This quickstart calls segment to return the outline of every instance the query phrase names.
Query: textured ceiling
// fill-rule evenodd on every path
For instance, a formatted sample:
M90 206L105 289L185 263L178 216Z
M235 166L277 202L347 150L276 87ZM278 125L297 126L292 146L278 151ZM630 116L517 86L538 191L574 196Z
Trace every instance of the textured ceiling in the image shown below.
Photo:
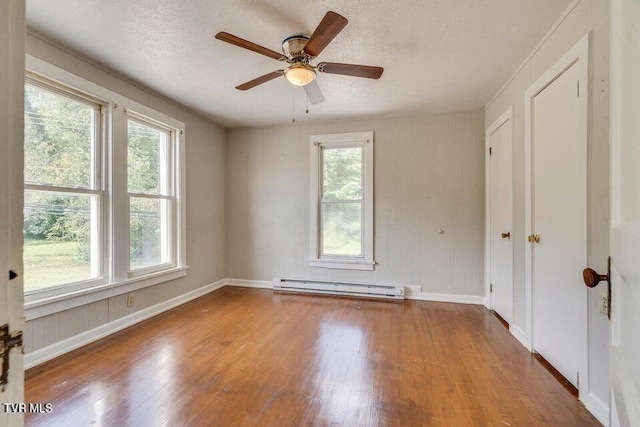
M94 60L142 85L173 99L227 127L290 123L295 109L296 121L313 121L376 115L400 115L473 109L483 107L524 59L569 4L570 0L375 0L351 1L215 0L163 1L151 0L27 0L27 20L30 28ZM308 116L304 113L306 101L304 90L291 85L282 77L244 93L233 88L239 84L282 67L282 63L214 39L216 32L226 31L277 51L285 37L295 34L310 35L328 10L335 11L349 19L349 24L323 52L316 61L342 62L381 66L386 69L380 81L319 73L318 80L326 99L324 103L311 107Z

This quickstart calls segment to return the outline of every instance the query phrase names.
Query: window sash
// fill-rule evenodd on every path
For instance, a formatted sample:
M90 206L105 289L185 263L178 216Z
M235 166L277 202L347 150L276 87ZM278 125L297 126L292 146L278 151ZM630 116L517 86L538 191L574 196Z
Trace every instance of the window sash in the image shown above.
M82 189L34 185L25 185L25 191L35 192L45 194L75 195L82 196L92 196L95 201L95 206L91 208L89 214L91 218L90 224L91 244L89 249L91 254L90 268L96 271L95 276L86 280L72 281L50 286L24 291L25 296L62 291L71 291L97 285L103 284L108 280L105 274L104 223L104 203L102 191Z
M139 125L148 127L158 131L166 135L166 152L163 160L161 155L159 155L159 166L160 170L159 177L160 180L158 192L149 192L141 191L135 192L129 191L129 194L138 194L142 197L145 197L142 195L173 197L176 193L175 183L176 181L175 171L176 143L176 130L165 126L160 123L147 118L132 111L127 111L127 127L129 122L133 122ZM127 152L129 148L128 133L127 135ZM128 189L128 181L127 179L127 191Z
M161 251L160 262L156 264L143 266L135 268L131 266L132 260L129 252L128 267L127 273L129 277L134 277L167 269L172 268L177 266L177 225L176 198L172 196L151 195L144 193L128 193L129 207L131 198L142 198L156 200L167 201L169 205L167 210L168 212L167 224L162 225L163 217L162 213L160 218L161 224L161 240L166 239L165 243L161 243ZM129 251L131 250L131 242L129 236ZM129 209L129 222L131 219L131 213ZM130 232L130 225L128 231Z
M324 213L325 211L323 206L337 203L333 201L321 202L319 221L319 256L323 259L350 259L357 258L364 259L364 203L360 200L356 200L354 201L339 201L338 204L356 204L360 205L360 253L356 255L348 254L342 254L327 252L325 252L325 247Z
M105 148L105 108L107 103L82 92L74 88L46 78L34 73L26 72L25 79L25 86L30 85L59 96L84 104L93 109L92 122L92 128L90 150L90 174L89 187L64 187L67 188L87 188L93 190L103 190L104 186L103 173L103 152ZM26 185L46 185L34 183L28 183L25 176L25 181Z

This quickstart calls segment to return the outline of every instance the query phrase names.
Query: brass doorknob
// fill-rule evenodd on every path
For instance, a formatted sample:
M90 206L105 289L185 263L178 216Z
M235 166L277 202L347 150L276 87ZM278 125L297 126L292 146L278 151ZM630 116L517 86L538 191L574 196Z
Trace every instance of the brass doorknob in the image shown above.
M505 239L510 239L510 232L506 232L508 233L501 233L502 238Z
M528 241L531 243L540 243L540 235L532 235L528 236Z

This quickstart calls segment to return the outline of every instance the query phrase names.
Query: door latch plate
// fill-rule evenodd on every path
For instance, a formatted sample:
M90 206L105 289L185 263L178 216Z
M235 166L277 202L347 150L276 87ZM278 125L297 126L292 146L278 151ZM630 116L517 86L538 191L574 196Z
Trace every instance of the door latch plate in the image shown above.
M7 324L0 327L0 359L1 363L0 384L1 390L4 390L4 386L8 383L9 363L9 355L12 348L22 348L23 344L23 335L22 331L19 331L12 336L9 332L9 325Z

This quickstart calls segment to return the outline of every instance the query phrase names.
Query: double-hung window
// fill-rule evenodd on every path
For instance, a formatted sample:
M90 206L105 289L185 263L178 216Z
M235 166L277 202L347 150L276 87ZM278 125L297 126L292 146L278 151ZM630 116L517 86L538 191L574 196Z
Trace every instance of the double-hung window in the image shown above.
M128 112L127 129L128 172L127 177L129 212L129 273L141 273L158 270L175 265L175 248L173 244L175 231L175 198L172 162L175 136L173 130L158 123L154 123Z
M27 74L25 88L24 167L24 263L25 309L37 308L38 315L85 304L186 275L184 173L184 124L170 117L35 58L27 56Z
M25 88L24 169L25 188L24 199L24 287L27 292L64 285L90 286L103 280L104 265L103 260L103 188L102 171L103 127L102 112L104 105L81 93L32 76L27 76Z
M310 139L311 160L311 222L310 240L311 244L310 265L316 267L369 270L374 269L373 252L373 132L352 133L321 135L312 135Z

